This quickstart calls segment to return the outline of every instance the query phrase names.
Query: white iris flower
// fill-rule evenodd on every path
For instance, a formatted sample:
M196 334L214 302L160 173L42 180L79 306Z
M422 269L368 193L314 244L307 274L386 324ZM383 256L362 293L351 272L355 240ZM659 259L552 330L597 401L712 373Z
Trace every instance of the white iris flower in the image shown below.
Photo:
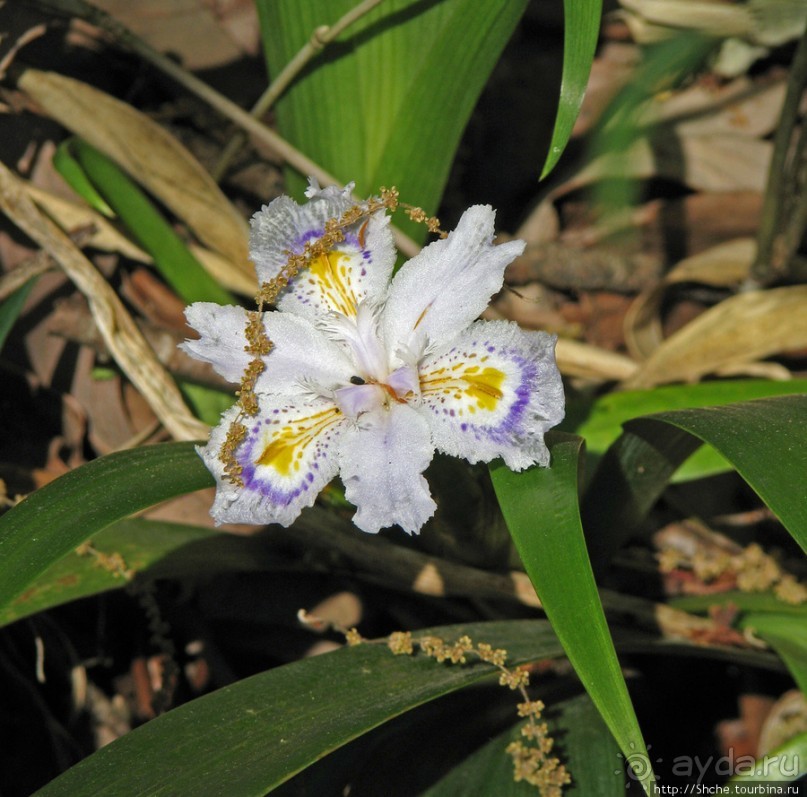
M423 474L436 450L477 463L500 457L514 471L550 462L543 434L564 418L564 392L554 356L555 335L521 330L514 322L475 320L502 285L504 268L524 250L521 240L493 246L494 211L486 205L467 209L453 233L429 245L392 276L396 255L387 214L381 209L345 228L343 241L315 258L281 291L275 311L262 313L263 331L272 344L253 387L257 413L247 416L239 405L227 411L200 454L217 481L217 495L210 514L219 522L290 525L338 473L342 478L347 499L357 507L353 522L367 533L395 525L415 534L437 508ZM323 235L327 220L339 219L354 204L348 189L319 188L313 183L303 206L283 196L262 209L252 220L251 253L261 283L278 280L292 255ZM198 302L187 309L188 322L201 336L183 346L193 357L210 362L224 378L237 383L252 359L245 331L250 315L240 307ZM234 423L247 427L234 452L239 478L232 479L220 454Z

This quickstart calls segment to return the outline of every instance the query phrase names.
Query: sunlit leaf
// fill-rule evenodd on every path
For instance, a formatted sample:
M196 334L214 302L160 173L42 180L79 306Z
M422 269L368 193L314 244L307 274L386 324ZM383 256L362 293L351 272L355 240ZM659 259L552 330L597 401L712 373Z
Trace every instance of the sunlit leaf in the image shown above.
M144 447L107 455L71 471L32 493L0 518L0 572L4 573L0 585L0 608L5 607L22 594L51 566L99 531L116 521L172 497L213 485L213 479L197 455L191 443L172 443Z
M708 443L727 460L759 495L803 549L807 550L807 505L802 491L793 489L793 475L807 473L807 395L768 398L716 407L682 410L653 415L626 422L624 433L611 447L603 458L586 493L583 514L595 567L604 566L614 552L639 524L661 494L675 471L703 441Z
M56 170L68 184L91 208L109 218L113 218L115 213L88 178L85 171L73 155L71 151L72 140L67 139L59 144L54 153L52 160L53 165Z
M493 482L506 522L527 572L568 657L624 754L633 760L645 750L644 743L610 635L589 560L580 520L578 498L578 465L582 439L558 433L548 436L552 460L551 468L535 467L516 474L500 463L491 468ZM645 780L645 788L650 790L650 782Z
M153 257L155 266L182 299L187 302L208 301L224 304L235 304L235 299L210 276L145 194L110 158L81 140L73 140L71 148L88 179L115 211L120 220L130 231L139 244Z
M344 182L355 180L358 195L376 194L380 186L398 186L403 200L422 206L431 215L437 208L463 129L498 57L527 6L526 0L445 0L425 3L412 0L387 0L352 26L316 57L276 106L279 131L308 156ZM269 73L276 76L321 25L331 25L356 5L355 0L257 0ZM401 225L412 235L422 240L426 229L401 218ZM305 183L300 177L290 180L290 186L299 198Z
M807 380L798 379L787 381L757 380L724 380L688 385L666 386L645 390L610 392L598 398L592 403L573 407L563 428L583 437L586 442L587 467L592 469L607 449L620 436L622 424L629 420L653 413L672 410L723 405L739 401L778 395L807 394ZM703 446L681 465L674 473L671 481L685 481L729 470L732 466L711 447Z

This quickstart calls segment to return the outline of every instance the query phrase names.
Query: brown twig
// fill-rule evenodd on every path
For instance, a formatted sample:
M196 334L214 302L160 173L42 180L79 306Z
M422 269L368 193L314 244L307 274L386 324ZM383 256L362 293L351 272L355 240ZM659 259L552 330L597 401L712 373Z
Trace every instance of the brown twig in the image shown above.
M82 0L30 0L35 4L55 13L81 18L112 36L117 42L131 50L227 118L270 148L276 155L303 175L315 177L322 186L342 185L341 181L329 173L275 132L264 125L246 111L170 59L157 51L108 14ZM420 245L393 225L392 229L398 250L411 258L420 251Z
M193 416L188 409L177 386L159 363L153 351L143 337L126 309L108 283L65 233L37 208L26 192L23 184L6 166L0 163L0 209L22 230L52 256L86 297L107 346L118 364L141 393L168 431L178 440L195 440L205 438L209 428Z
M162 328L142 319L136 319L136 323L140 331L157 356L161 364L175 377L229 392L234 392L234 386L216 374L208 364L199 361L184 353L178 346L186 337L180 333ZM91 348L101 357L110 357L109 350L83 297L75 296L58 301L48 325L48 333Z
M250 111L253 117L260 118L267 112L307 64L332 41L351 25L382 2L384 0L363 0L331 26L323 25L316 28L308 41L271 83ZM245 135L239 132L234 135L224 148L218 162L212 172L214 179L220 180L235 155L246 139Z
M775 133L773 155L771 160L758 237L757 255L751 270L752 280L748 287L753 288L767 285L776 281L786 273L803 235L807 216L806 184L805 141L807 135L802 124L798 145L793 148L793 138L799 115L802 96L807 85L807 30L805 30L794 56L780 119Z

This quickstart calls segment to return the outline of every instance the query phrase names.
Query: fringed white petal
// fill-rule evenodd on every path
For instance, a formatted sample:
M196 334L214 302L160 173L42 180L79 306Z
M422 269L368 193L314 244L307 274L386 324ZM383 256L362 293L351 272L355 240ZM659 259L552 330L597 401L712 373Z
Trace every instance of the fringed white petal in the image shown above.
M356 425L344 433L339 450L340 473L346 490L346 498L358 508L353 521L363 532L376 533L382 528L398 525L408 533L416 533L433 514L437 506L430 495L428 485L422 474L428 466L433 455L428 426L424 418L407 405L394 402L388 406L362 415Z
M281 293L278 305L280 309L300 315L312 320L330 312L337 312L352 318L361 300L378 302L384 299L395 260L395 250L388 218L382 210L367 219L363 219L345 230L345 240L327 254L314 259L309 266L294 277L288 287ZM252 217L250 242L250 255L255 265L259 282L273 282L288 262L289 253L301 254L307 242L315 240L323 235L326 221L340 218L344 212L355 204L347 192L328 187L323 190L310 189L310 201L301 206L288 197L279 197Z
M279 524L289 527L305 507L311 506L319 493L336 475L338 467L336 449L346 423L344 417L332 403L323 400L310 403L290 403L279 397L261 396L259 401L260 413L253 418L241 419L248 429L247 439L236 449L236 460L242 467L243 486L234 485L226 476L219 455L228 430L238 413L237 406L224 413L221 425L212 431L209 443L198 450L206 465L217 480L217 491L211 514L217 523Z
M247 321L246 311L242 307L220 305L206 302L197 302L186 308L185 313L188 324L200 334L199 340L187 340L179 346L189 355L199 360L211 363L216 372L229 381L237 384L251 358L245 350L246 341L245 332Z
M304 319L279 312L263 313L264 330L272 345L271 351L263 357L266 367L259 377L254 391L284 395L293 395L312 392L326 395L340 386L348 383L355 370L347 351L338 343L331 341ZM188 323L202 335L198 340L189 340L180 346L189 354L197 359L210 362L218 373L231 382L238 383L253 356L245 350L247 343L245 331L249 315L243 308L232 306L222 306L211 303L196 303L185 310Z
M428 420L434 444L441 452L467 459L471 462L488 462L500 456L511 469L520 470L535 464L549 464L549 453L544 441L544 433L564 418L564 397L561 379L554 357L556 337L543 332L522 331L514 322L493 322L479 321L472 325L449 345L425 358L421 368L421 411Z
M505 267L523 251L525 244L520 240L498 245L493 244L495 212L488 206L474 206L464 213L456 229L446 239L433 242L406 264L393 278L383 318L382 329L388 342L422 353L425 346L433 349L450 340L469 325L487 306L493 294L501 288Z

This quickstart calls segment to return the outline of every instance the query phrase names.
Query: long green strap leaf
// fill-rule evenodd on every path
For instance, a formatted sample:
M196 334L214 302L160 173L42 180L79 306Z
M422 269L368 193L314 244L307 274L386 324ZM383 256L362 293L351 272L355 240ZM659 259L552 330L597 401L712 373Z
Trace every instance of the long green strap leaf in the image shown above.
M0 626L7 624L41 611L81 598L124 587L128 583L122 574L101 566L91 553L72 552L47 568L41 576L27 586L23 594L13 602L0 609ZM94 549L101 555L119 554L127 569L139 574L189 543L216 537L231 537L232 535L219 534L208 528L139 519L131 519L117 522L92 538Z
M720 407L664 413L647 420L651 423L664 423L678 428L709 444L726 458L773 512L807 553L807 491L804 484L807 471L807 395L791 395L746 402Z
M752 766L745 768L743 772L731 778L724 793L729 795L758 794L765 794L766 790L761 790L760 783L780 784L796 780L804 775L807 758L807 731L795 736L760 759ZM767 790L767 794L786 793L772 789ZM790 794L802 794L796 786L796 790Z
M234 797L260 797L331 751L397 715L443 695L482 680L497 671L487 663L452 666L423 657L394 656L386 646L365 644L298 661L241 681L175 709L96 752L37 792L38 797L69 795L73 797L153 797L201 794ZM450 642L467 633L474 641L508 649L508 663L516 664L561 655L562 650L548 623L541 621L508 621L441 628L422 633L438 634Z
M62 476L31 494L0 518L0 572L4 573L0 586L0 608L6 607L26 590L48 568L94 534L116 521L175 496L213 485L213 479L197 455L192 443L168 443L114 453L88 463Z
M110 158L80 139L71 141L71 150L87 178L113 209L141 246L154 258L155 267L185 302L208 301L223 304L235 304L235 299L204 268L142 190Z
M567 417L562 426L563 431L574 433L585 439L587 467L593 469L610 445L620 437L623 424L630 420L653 413L722 405L772 396L794 394L807 394L807 379L783 381L747 379L743 380L721 380L694 384L661 386L646 390L620 391L607 393L592 402L570 402L567 407ZM694 453L674 474L673 481L689 480L729 470L730 464L711 447L705 446Z
M587 491L583 506L583 516L595 567L605 566L613 553L638 525L666 487L673 472L703 442L708 443L728 461L758 494L802 547L807 551L807 510L803 474L807 473L807 395L792 395L762 399L723 406L661 413L628 422L622 435L606 453Z
M741 626L752 631L770 645L786 664L798 687L803 693L807 694L807 625L804 621L804 617L795 616L791 614L752 614L742 617Z
M403 200L422 206L429 215L436 211L463 130L501 52L526 8L526 0L444 0L426 3L415 0L387 0L351 26L313 60L276 107L279 130L295 146L342 181L355 181L358 196L377 193L380 186L397 186ZM269 75L277 75L311 38L312 32L322 25L331 25L356 5L355 0L257 0ZM402 217L396 220L407 232L422 241L426 229ZM305 179L289 177L293 193L301 195Z
M563 789L563 797L624 797L626 775L614 763L620 761L619 749L605 726L595 707L585 694L551 707L545 718L548 723L550 736L556 741L550 754L560 759L571 775L572 783ZM522 740L519 725L495 738L459 765L432 787L422 793L421 797L488 797L494 793L497 797L536 797L535 787L523 781L516 784L513 778L513 763L505 751L509 743Z
M626 757L635 762L646 750L609 631L590 564L580 520L578 498L578 466L582 439L558 433L547 436L552 458L551 468L536 467L516 474L501 464L494 465L491 470L494 487L507 524L523 563L549 619L578 675ZM652 773L649 767L642 784L650 794Z
M564 0L564 48L562 74L559 103L548 153L539 178L544 179L556 165L570 139L573 127L581 108L598 40L602 5L601 0Z

